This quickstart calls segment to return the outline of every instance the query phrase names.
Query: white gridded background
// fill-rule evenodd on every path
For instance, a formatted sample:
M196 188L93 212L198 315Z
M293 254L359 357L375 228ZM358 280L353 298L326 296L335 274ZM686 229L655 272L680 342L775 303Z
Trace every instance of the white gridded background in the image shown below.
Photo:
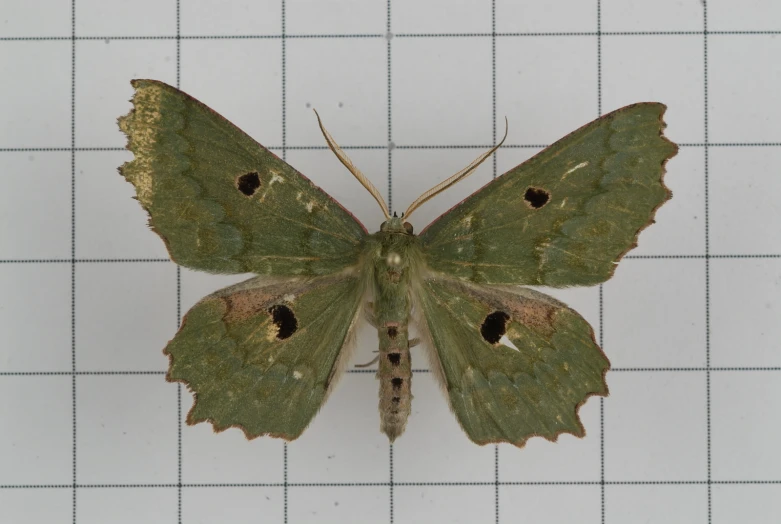
M781 521L781 206L781 3L765 1L485 0L382 0L225 2L220 0L48 1L4 0L0 10L0 175L0 523L390 522L768 523ZM668 136L682 147L665 178L675 194L610 281L600 287L552 292L589 318L614 366L608 375L611 397L590 399L580 412L588 434L584 440L565 435L555 444L533 438L523 450L506 445L479 447L467 441L426 370L415 374L413 412L406 434L391 448L378 429L374 372L349 372L304 436L290 445L269 438L247 442L237 429L214 436L209 425L183 425L192 398L185 388L165 382L162 348L175 331L183 312L209 291L245 277L216 277L179 269L168 260L161 240L147 229L144 213L115 169L130 157L114 119L129 110L130 78L151 77L182 87L269 146L341 201L373 231L382 219L377 207L324 146L310 107L318 108L334 136L397 208L466 164L502 134L505 114L511 123L508 143L476 175L420 209L414 221L417 229L475 189L596 116L635 101L658 100L667 103ZM377 336L364 329L354 363L369 361Z

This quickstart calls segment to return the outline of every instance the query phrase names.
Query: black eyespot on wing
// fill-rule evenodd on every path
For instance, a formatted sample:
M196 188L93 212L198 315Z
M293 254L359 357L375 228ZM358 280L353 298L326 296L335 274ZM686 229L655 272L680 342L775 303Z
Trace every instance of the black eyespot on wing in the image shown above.
M404 222L403 226L407 234L412 235L414 230L413 225L408 222Z
M403 383L403 379L401 378L396 377L390 380L394 389L400 389Z
M502 311L496 311L488 315L487 315L480 329L480 332L485 341L491 344L496 344L506 332L506 324L510 317L508 314Z
M524 198L529 205L533 208L538 209L542 207L548 203L550 199L550 193L544 189L529 187L524 194Z
M257 191L261 184L259 174L256 172L250 172L238 177L236 183L238 190L246 196L250 197Z
M396 327L392 326L387 328L387 333L390 339L395 339L398 333L398 331Z
M390 363L395 366L400 364L401 357L400 353L388 353L387 357Z
M272 317L272 322L276 325L278 330L277 337L279 340L283 340L293 335L297 329L297 319L292 310L284 305L274 305L268 310Z

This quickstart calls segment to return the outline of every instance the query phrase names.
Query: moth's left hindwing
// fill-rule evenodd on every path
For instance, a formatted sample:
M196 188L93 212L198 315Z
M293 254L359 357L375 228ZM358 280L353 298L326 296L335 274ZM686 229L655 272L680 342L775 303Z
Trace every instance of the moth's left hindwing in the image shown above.
M562 432L582 437L585 433L576 410L590 395L608 395L605 376L610 363L595 341L592 328L581 316L565 305L546 295L529 289L480 286L445 277L426 279L416 291L416 306L419 310L421 331L435 353L432 364L445 386L451 407L469 438L479 444L507 442L521 447L532 435L555 441ZM505 335L517 349L504 344L501 339Z
M196 400L187 418L189 425L209 420L217 432L232 427L240 427L248 438L266 435L292 440L301 434L321 407L347 359L363 289L358 277L338 275L306 280L275 282L258 277L224 289L204 298L188 312L178 333L164 350L172 359L167 379L184 383L195 393Z
M163 239L173 260L183 266L216 273L244 273L315 276L334 273L356 264L366 232L362 225L348 212L306 178L218 114L188 95L159 81L134 79L133 111L119 120L120 128L128 135L128 147L136 156L119 170L136 187L137 198L150 215L150 225Z

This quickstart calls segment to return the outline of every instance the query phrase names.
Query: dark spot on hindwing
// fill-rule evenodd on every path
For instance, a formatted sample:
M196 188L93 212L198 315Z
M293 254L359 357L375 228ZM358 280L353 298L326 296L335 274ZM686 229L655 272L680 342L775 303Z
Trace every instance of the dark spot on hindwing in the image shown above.
M528 205L534 209L538 209L542 207L548 203L550 199L550 193L544 189L529 187L524 194L524 198Z
M250 172L238 177L236 181L237 189L246 196L251 197L257 191L261 184L259 174L256 172Z
M483 323L480 328L480 332L485 341L491 344L496 344L506 332L506 326L507 322L510 318L508 314L502 311L495 311L487 315Z
M297 329L297 319L291 309L284 305L273 305L268 311L272 316L272 320L278 329L277 338L282 341L295 333Z
M394 339L395 339L398 333L398 329L394 326L392 326L387 328L387 333L389 338Z
M397 377L391 379L391 382L394 389L398 389L401 388L404 379Z
M400 364L401 357L401 353L388 353L387 357L390 363L395 366Z

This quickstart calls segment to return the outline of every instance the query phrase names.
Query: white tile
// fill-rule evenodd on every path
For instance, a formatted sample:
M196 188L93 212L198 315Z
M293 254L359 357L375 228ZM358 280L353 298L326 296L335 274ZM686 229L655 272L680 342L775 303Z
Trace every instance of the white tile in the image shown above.
M490 33L492 29L492 2L488 0L396 0L391 3L391 28L394 34L405 33Z
M388 119L387 97L388 85L385 41L381 39L321 39L315 45L311 39L292 39L287 41L286 64L286 106L287 146L326 146L313 109L318 111L326 128L340 146L359 145L387 145ZM356 63L362 64L360 74L354 75Z
M10 259L57 258L71 258L71 154L67 152L3 152L0 156L0 170L3 174L4 191L0 194L0 238L4 239L0 246L0 258Z
M387 20L387 0L319 0L315 2L307 0L287 0L285 6L286 33L294 35L299 34L333 34L337 35L350 34L385 33ZM360 41L355 44L361 45Z
M499 477L501 482L542 482L589 481L594 482L600 480L600 424L599 415L600 401L598 397L592 397L578 411L579 418L586 430L586 436L582 439L569 434L562 434L555 443L541 438L531 438L522 449L507 445L500 445L499 450Z
M248 39L229 40L184 40L181 47L181 89L213 109L265 147L282 145L282 108L281 43L279 39L266 40Z
M781 40L776 35L715 35L708 40L708 65L709 141L714 142L781 142L781 107L778 103L778 94L781 88Z
M735 31L739 30L750 31L759 31L763 30L778 31L780 26L779 21L781 17L781 4L774 0L745 0L739 3L726 0L711 0L708 4L708 30L713 31Z
M603 323L605 332L603 338L605 350L610 356L613 367L684 367L705 365L705 261L701 259L626 259L620 263L614 277L604 285Z
M0 505L3 509L3 516L13 522L22 522L56 524L71 524L73 520L73 491L69 488L44 489L40 488L30 488L28 489L6 489L0 490Z
M778 320L781 309L781 258L768 259L716 259L711 261L710 286L711 365L718 367L746 367L781 366L781 352L778 347L781 336L781 324Z
M77 481L81 484L156 484L177 482L178 450L177 386L169 383L160 375L87 375L78 377L77 390L77 452L78 460Z
M781 228L771 226L781 222L781 208L777 196L781 191L781 177L774 175L781 161L781 147L720 147L709 149L709 220L710 252L717 255L781 254Z
M76 34L80 36L176 36L176 0L138 0L131 2L120 0L79 0L75 5Z
M134 524L140 522L173 522L177 519L178 509L177 489L173 487L161 488L93 488L79 491L77 501L78 520L80 524L99 524L107 522L119 524Z
M293 483L338 482L386 482L390 476L389 442L386 436L379 431L378 394L379 383L372 373L349 373L341 379L321 410L301 437L288 446L288 481Z
M456 524L463 524L481 522L493 522L495 518L495 493L494 486L489 485L471 486L449 486L399 486L394 488L394 521L412 524L427 524L433 522L446 522Z
M590 2L559 0L551 0L544 2L533 0L496 0L496 24L497 32L530 32L534 33L547 32L596 32L597 26L597 14L596 3Z
M261 520L265 522L283 522L283 488L249 487L213 487L208 489L202 488L188 488L183 490L182 499L182 521L194 524L211 524L221 522L228 522L236 524L253 524Z
M125 147L127 140L117 125L117 118L128 113L132 107L129 101L134 92L130 83L131 79L144 78L160 80L174 85L176 78L176 42L172 40L86 40L77 42L76 49L75 130L77 147Z
M0 311L4 312L0 317L0 370L16 372L45 371L71 371L71 265L63 263L3 264L0 273Z
M46 0L34 2L30 2L23 0L6 0L0 6L0 33L4 37L70 37L72 32L71 3L58 0ZM47 16L40 16L43 12Z
M738 522L774 523L781 512L781 483L769 484L713 485L712 490L713 524L730 524Z
M711 373L711 423L712 479L725 481L766 480L778 481L781 468L781 450L777 444L781 439L781 424L777 415L781 410L781 382L776 371L743 371L739 372L721 371Z
M248 441L242 431L235 428L215 435L212 425L208 423L200 423L194 426L185 426L186 411L191 404L189 393L183 388L182 453L182 478L184 483L267 483L282 482L284 477L283 458L283 440L266 437Z
M504 116L509 120L508 144L550 144L598 117L597 108L597 57L592 37L568 36L537 36L533 37L508 37L497 40L496 53L496 88L497 136L501 137L504 131ZM484 101L490 104L490 95ZM483 138L480 143L491 142ZM475 75L482 74L476 70Z
M0 105L0 112L3 116L3 125L0 129L0 148L59 148L71 146L71 42L63 40L48 41L3 41L3 52L0 56L0 91L3 95ZM46 72L45 79L41 75L42 70Z
M658 524L704 522L708 522L708 494L706 485L608 485L605 489L605 522L641 522L645 524Z
M0 404L0 420L4 421L0 437L0 484L70 484L73 480L73 425L72 388L70 376L22 376L0 376L0 398L5 399Z
M696 372L613 372L609 378L610 394L604 403L605 459L605 478L609 481L698 481L707 479L706 424L706 396L705 373Z
M600 487L593 485L522 485L520 486L503 486L499 488L499 514L501 522L512 522L520 516L525 520L540 523L558 523L571 522L594 523L600 521Z
M148 227L149 216L137 200L135 187L117 172L117 168L134 157L128 151L84 151L76 154L76 182L75 193L76 257L82 259L119 258L169 258L168 252L162 239Z
M156 263L134 262L130 263L84 263L77 268L76 320L77 366L80 371L111 371L118 370L141 371L162 371L168 367L168 358L161 352L177 330L176 305L176 277L175 266L170 263Z
M282 3L278 0L234 0L227 2L220 0L182 0L180 4L180 29L182 35L214 35L218 36L233 35L281 35L281 9Z
M495 477L494 446L479 446L471 442L462 430L450 409L442 392L431 373L418 373L412 377L412 389L414 397L412 404L412 412L404 435L397 440L394 446L394 480L398 482L484 482L493 481Z
M702 142L704 138L704 75L702 38L695 35L672 35L664 37L650 35L646 36L616 36L602 39L602 108L605 113L636 102L653 101L664 103L667 107L664 119L668 126L664 134L674 142Z
M626 32L633 31L703 31L703 4L699 2L684 2L677 0L658 0L654 2L646 2L642 0L601 0L601 30Z
M492 133L492 91L491 40L480 38L397 38L392 41L392 138L396 145L442 145L491 143Z
M390 489L386 486L349 486L345 487L329 486L325 487L315 486L308 487L302 486L289 489L288 494L288 519L290 523L301 522L336 522L344 524L361 524L369 522L388 522L390 512L389 507Z

